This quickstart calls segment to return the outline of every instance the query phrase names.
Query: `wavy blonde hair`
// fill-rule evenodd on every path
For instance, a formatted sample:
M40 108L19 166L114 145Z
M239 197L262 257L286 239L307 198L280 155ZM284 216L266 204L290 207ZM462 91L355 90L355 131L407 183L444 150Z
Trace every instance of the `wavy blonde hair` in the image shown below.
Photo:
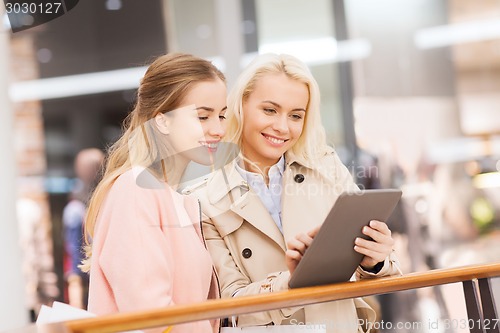
M312 166L318 165L318 159L325 155L330 149L326 143L326 137L324 128L321 122L320 105L320 92L318 84L312 75L308 67L300 60L290 55L284 54L263 54L254 59L243 71L239 76L234 86L231 90L228 97L228 108L226 138L241 147L244 122L243 115L243 105L254 90L257 83L262 77L271 74L284 74L289 78L305 84L308 88L309 98L305 116L305 120L303 132L295 144L290 150L300 161L305 162Z
M211 62L188 54L177 53L160 56L149 66L138 88L136 105L124 122L124 132L117 142L110 147L107 154L107 160L103 178L96 188L91 198L84 225L85 235L85 257L80 268L85 272L90 271L90 261L92 254L91 239L93 235L100 208L108 192L118 177L136 165L147 167L155 164L169 149L168 144L163 140L153 140L160 136L158 129L152 120L160 113L166 113L180 107L183 100L194 84L205 81L211 81L219 79L225 82L225 77Z

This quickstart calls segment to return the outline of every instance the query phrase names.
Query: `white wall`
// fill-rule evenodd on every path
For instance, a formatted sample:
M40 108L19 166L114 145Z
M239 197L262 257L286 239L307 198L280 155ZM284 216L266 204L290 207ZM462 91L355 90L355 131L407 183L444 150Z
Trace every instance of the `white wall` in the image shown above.
M8 99L9 47L9 32L0 29L0 150L1 154L0 173L1 184L0 189L0 331L21 327L28 323L28 313L24 303L25 298L21 264L21 251L19 245L15 206L16 197L15 186L15 169L13 133L13 119L12 108ZM0 17L3 17L4 6L0 6Z

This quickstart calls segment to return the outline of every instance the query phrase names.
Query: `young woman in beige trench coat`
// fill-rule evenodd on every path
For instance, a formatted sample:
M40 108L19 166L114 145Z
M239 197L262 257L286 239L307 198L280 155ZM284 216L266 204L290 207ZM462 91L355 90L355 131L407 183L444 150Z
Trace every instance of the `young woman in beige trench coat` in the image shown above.
M228 126L226 138L239 145L241 152L239 157L211 175L205 182L185 189L184 193L191 193L200 200L204 219L203 229L208 249L214 261L223 297L238 297L287 290L290 275L312 238L310 231L323 222L332 205L340 193L358 189L346 167L342 163L334 150L326 145L324 130L321 124L319 105L319 89L307 66L292 56L267 54L259 56L243 71L228 98ZM362 299L357 298L294 308L237 316L237 326L300 324L313 324L324 325L328 332L364 332L367 324L376 322L375 313ZM374 278L398 273L396 259L392 251L393 241L386 223L373 221L364 232L375 240L371 242L357 239L353 247L365 256L356 273L356 278Z

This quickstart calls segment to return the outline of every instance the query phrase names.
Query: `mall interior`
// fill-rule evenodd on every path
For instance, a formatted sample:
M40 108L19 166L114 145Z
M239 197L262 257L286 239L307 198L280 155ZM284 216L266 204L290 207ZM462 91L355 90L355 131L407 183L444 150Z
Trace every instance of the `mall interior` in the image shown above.
M330 144L334 147L358 184L366 188L401 188L404 196L389 222L404 273L500 261L500 0L98 0L80 2L65 15L39 26L13 33L7 16L1 7L0 48L0 148L2 152L0 198L0 263L0 331L23 326L35 319L41 305L50 305L53 301L68 302L68 285L64 263L65 252L62 211L76 182L73 165L76 154L84 148L95 147L104 151L120 136L122 122L133 107L137 87L148 63L157 56L170 52L187 52L210 60L225 73L229 90L243 67L259 53L289 53L306 62L320 86L322 120ZM427 320L431 318L459 318L466 313L461 286L451 284L377 296L384 318L395 321ZM500 283L496 283L495 293L500 293Z

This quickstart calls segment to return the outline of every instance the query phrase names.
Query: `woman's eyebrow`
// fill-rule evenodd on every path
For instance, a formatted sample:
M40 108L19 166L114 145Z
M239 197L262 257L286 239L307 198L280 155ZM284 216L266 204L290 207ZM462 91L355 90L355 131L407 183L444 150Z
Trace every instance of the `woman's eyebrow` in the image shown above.
M203 106L199 106L201 107L197 107L196 110L203 110L211 112L215 111L214 110L214 109L209 107Z
M204 110L209 112L213 112L214 110L215 109L210 107L204 106L199 106L201 107L197 107L196 110ZM226 106L222 108L221 111L223 111L227 109L227 106Z
M273 105L278 108L281 108L281 105L275 102L269 100L265 100L261 103L269 103ZM304 108L296 108L291 111L299 111L306 112L306 109Z
M281 108L281 105L275 102L269 100L265 100L261 103L269 103L279 108Z

